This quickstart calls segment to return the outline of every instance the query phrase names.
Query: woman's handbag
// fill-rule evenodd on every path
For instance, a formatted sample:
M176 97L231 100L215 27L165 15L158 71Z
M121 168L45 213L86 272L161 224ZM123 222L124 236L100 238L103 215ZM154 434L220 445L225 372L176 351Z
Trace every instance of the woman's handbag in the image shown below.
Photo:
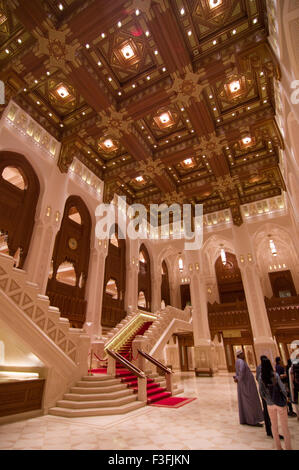
M273 383L271 397L274 404L280 407L283 407L287 405L287 400L280 387L276 377L273 378Z

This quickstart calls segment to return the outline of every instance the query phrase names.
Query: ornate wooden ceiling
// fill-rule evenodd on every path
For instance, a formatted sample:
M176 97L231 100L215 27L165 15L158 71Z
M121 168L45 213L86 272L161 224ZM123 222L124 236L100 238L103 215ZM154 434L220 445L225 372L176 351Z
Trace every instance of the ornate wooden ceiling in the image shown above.
M236 225L242 224L240 205L280 194L285 188L279 166L279 152L283 143L275 118L274 80L280 80L279 66L268 42L267 15L264 0L112 0L30 0L0 0L0 61L1 77L6 83L6 99L12 98L63 143L59 164L60 171L66 172L75 155L105 182L105 201L110 201L114 193L127 196L128 202L150 203L179 202L204 203L204 213L230 208Z

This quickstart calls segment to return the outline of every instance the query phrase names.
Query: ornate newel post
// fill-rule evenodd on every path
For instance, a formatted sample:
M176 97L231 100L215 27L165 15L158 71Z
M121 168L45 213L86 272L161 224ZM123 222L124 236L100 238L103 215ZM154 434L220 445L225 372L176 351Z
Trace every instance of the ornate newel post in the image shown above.
M211 339L208 317L207 296L207 287L203 270L202 253L201 251L188 251L185 259L187 260L190 280L190 287L192 311L193 330L194 336L195 368L196 375L212 375L215 371L215 348Z
M264 296L255 257L250 238L246 224L239 227L233 226L234 245L238 259L239 267L241 271L242 278L253 336L254 347L258 364L261 355L266 355L273 363L278 353L277 346L273 338L266 308L264 300Z

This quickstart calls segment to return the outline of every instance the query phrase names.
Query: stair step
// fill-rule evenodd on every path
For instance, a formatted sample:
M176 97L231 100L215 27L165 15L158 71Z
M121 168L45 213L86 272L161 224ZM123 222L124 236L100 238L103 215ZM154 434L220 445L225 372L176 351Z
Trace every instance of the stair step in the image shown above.
M51 408L48 413L52 415L67 417L76 417L97 416L106 415L123 414L131 411L136 410L146 405L146 403L139 401L134 402L130 403L117 407L97 408L74 409L55 407Z
M120 384L120 381L117 379L113 379L109 380L109 379L105 381L86 381L88 380L79 381L76 383L76 387L84 387L88 388L93 387L99 387L99 388L112 386L115 385Z
M103 392L104 393L109 393L120 390L123 390L127 388L126 384L121 383L117 385L113 385L109 387L89 387L91 388L85 387L72 387L70 391L72 393L77 393L81 394L88 393L99 393L99 391Z
M58 401L56 405L57 407L77 409L95 408L112 407L122 406L122 405L133 402L137 400L137 395L130 395L130 396L118 398L119 399L102 400L84 401L66 400L62 400Z
M117 399L120 398L128 396L133 395L133 390L128 388L115 392L103 393L96 393L92 394L88 393L89 394L68 393L64 394L64 395L63 399L67 400L76 401L86 401L109 400L115 398Z

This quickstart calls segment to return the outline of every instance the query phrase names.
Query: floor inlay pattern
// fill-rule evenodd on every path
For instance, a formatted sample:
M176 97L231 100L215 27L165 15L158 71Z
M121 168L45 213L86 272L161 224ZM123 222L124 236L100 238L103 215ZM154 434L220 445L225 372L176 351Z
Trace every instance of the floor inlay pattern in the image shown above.
M257 428L239 425L236 383L233 382L232 375L224 375L211 378L198 378L191 374L181 374L184 390L183 396L198 398L181 408L173 409L154 407L148 406L125 415L78 418L66 418L48 415L0 426L0 449L5 450L81 450L191 450L272 450L274 445L272 439L267 437L264 428ZM288 419L294 450L299 450L299 421L295 418Z

